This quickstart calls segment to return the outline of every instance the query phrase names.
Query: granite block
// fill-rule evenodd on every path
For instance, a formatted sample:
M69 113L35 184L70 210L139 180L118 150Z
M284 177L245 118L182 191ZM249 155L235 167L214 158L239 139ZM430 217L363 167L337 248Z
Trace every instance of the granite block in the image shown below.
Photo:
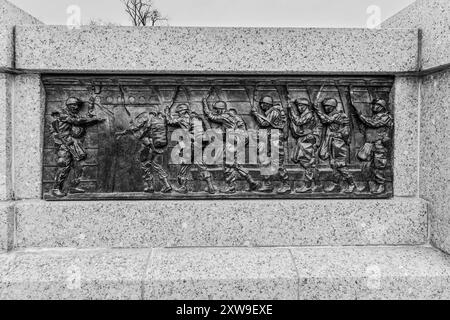
M6 202L0 201L0 252L8 250L12 248L13 243L13 239L12 232L14 228L14 204L11 202Z
M450 64L450 1L446 0L418 0L397 14L385 21L382 25L385 28L420 28L423 34L422 43L422 59L421 63L424 70L435 68L445 65Z
M39 75L31 74L16 75L15 86L15 96L13 109L14 149L14 190L16 199L38 199L42 197L42 171L43 135L44 127L43 123L45 105L44 100L45 96Z
M14 5L8 1L4 0L0 0L0 25L18 25L39 24L43 23L23 10Z
M381 73L414 71L417 69L418 33L417 29L389 30L359 29L278 28L216 28L194 27L154 27L150 28L122 27L87 27L71 30L64 26L18 26L16 30L16 65L18 69L38 71L116 72L207 73L316 73L320 72L335 73Z
M428 76L423 79L421 94L422 98L421 117L421 137L420 160L420 196L430 202L430 213L431 235L432 241L435 245L449 253L450 253L450 160L449 156L450 152L450 107L449 103L450 99L450 69L446 71L437 73Z
M297 298L297 275L288 249L246 248L236 249L208 249L155 249L152 253L143 286L144 299L163 300L226 300L230 299L237 300L288 300Z
M2 280L3 291L1 299L36 300L48 300L73 299L94 300L98 299L113 300L141 299L141 284L150 251L146 250L135 251L131 250L97 250L40 250L20 252L16 253L14 259L10 264L9 270Z
M0 25L0 70L8 70L13 68L14 66L13 58L14 54L13 30L13 26Z
M450 257L434 248L427 247L342 247L340 248L296 248L291 250L299 275L299 298L310 300L356 300L391 299L395 300L438 299L446 300L450 298Z
M419 86L420 80L416 77L397 77L395 81L394 94L395 133L394 140L394 196L416 196L418 193L418 162L419 152L418 148L419 130Z
M12 143L12 126L11 119L12 89L14 79L12 75L0 73L0 201L8 200L12 198Z
M16 240L18 248L35 247L76 247L80 248L103 247L215 247L333 245L424 244L427 240L427 207L425 201L415 198L396 198L389 200L288 200L196 201L107 201L71 202L19 201L16 205Z

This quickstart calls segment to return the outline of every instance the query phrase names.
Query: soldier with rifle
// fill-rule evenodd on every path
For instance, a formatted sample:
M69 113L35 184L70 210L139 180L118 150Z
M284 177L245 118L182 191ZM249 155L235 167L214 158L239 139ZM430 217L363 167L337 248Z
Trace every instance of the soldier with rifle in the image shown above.
M333 179L332 184L324 191L330 193L338 191L342 179L348 184L341 191L345 193L354 193L356 186L353 176L349 171L348 165L350 149L351 130L350 127L350 119L343 110L338 110L338 103L336 99L332 98L327 98L323 100L321 104L324 110L324 113L319 106L319 97L314 105L315 111L326 130L325 135L320 148L319 157L323 160L329 160L331 168L333 169ZM323 85L319 92L318 97L323 89Z
M387 102L382 99L374 99L371 103L372 116L365 116L356 108L353 102L354 90L351 86L349 90L350 96L350 103L354 110L358 118L366 128L364 131L365 135L365 143L357 155L358 159L363 162L363 172L367 179L368 183L362 191L366 189L370 190L373 194L381 194L385 192L386 188L386 180L385 171L388 161L388 152L391 141L391 135L394 123L391 115L387 109ZM376 186L372 191L370 187L370 181L374 182Z
M227 188L222 192L230 194L236 193L236 174L237 174L244 178L249 184L249 191L256 191L259 187L258 183L254 181L249 172L238 163L238 156L237 151L234 150L234 143L243 143L244 145L248 143L248 134L246 125L242 117L232 110L229 110L226 102L222 101L217 101L213 106L214 112L210 110L208 103L211 93L211 91L207 98L203 99L203 108L205 116L211 121L220 124L226 133L228 131L232 131L233 141L226 141L223 151L223 155L225 155L229 149L233 154L233 162L229 163L226 158L224 168L225 180L227 184Z

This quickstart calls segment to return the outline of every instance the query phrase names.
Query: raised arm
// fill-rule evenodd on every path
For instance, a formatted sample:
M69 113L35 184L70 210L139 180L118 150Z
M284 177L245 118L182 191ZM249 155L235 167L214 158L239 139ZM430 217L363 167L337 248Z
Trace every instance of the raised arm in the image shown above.
M382 127L391 126L392 124L392 118L387 114L377 117L368 117L361 114L358 114L362 122L366 125L373 128L378 128Z
M298 110L295 108L289 107L288 110L290 119L295 125L300 126L307 124L313 117L312 113L310 112L306 112L302 115L299 115Z

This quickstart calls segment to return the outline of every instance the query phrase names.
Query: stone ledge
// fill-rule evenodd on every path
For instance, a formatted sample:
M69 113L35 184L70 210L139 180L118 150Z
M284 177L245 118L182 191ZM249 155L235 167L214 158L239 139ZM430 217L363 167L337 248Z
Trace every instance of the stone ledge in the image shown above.
M0 24L0 72L8 71L14 67L13 54L14 56L13 30L13 26L3 25Z
M423 31L422 42L422 70L432 70L441 66L450 64L450 18L450 1L446 0L417 0L405 9L383 22L382 28L419 28Z
M427 202L417 198L394 198L389 200L276 200L208 201L113 201L67 202L23 201L16 202L16 246L20 248L35 247L75 247L80 248L103 247L125 248L156 247L212 247L285 246L342 245L376 245L423 244L427 242Z
M19 26L16 30L16 69L37 72L101 72L208 73L379 73L410 72L417 71L418 37L418 29L387 30L359 29L278 28L211 28L189 27L157 27L147 28L125 27L88 27L70 31L66 26Z
M13 229L14 219L13 214L14 216L14 203L10 202L6 202L0 201L0 252L8 250L12 247L12 241L11 230Z
M450 256L430 247L311 247L307 248L218 248L115 250L98 249L94 250L52 250L23 251L0 255L0 299L7 299L223 299L347 299L450 299Z

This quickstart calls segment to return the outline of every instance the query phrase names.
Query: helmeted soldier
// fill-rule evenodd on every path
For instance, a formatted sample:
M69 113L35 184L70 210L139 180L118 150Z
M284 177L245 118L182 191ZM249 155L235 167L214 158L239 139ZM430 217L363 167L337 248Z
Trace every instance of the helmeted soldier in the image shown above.
M277 190L277 194L289 194L291 191L291 186L289 182L289 176L285 166L285 152L284 145L287 140L286 132L287 128L287 116L282 106L274 104L273 98L269 96L265 96L260 101L259 105L264 114L262 116L254 106L252 109L252 113L260 127L266 129L269 136L268 142L271 140L271 135L274 130L278 130L281 134L279 136L278 143L272 146L278 148L279 156L278 163L278 172L283 185ZM271 176L266 174L262 174L263 184L259 191L261 192L270 193L273 191L273 187L271 183ZM261 158L261 154L265 155L268 150L268 146L260 141L258 148L259 157ZM271 161L265 161L259 164L265 169L273 169L275 164Z
M291 121L290 126L291 132L296 141L296 145L293 152L292 161L297 164L300 164L305 171L305 185L301 188L296 189L296 193L304 193L313 192L319 190L321 186L319 179L319 173L317 167L317 152L320 145L321 130L322 130L320 122L316 115L311 109L311 102L305 98L304 98L289 101L288 108L288 114Z
M165 113L168 125L178 127L186 131L190 135L193 148L202 148L202 145L198 145L197 139L194 137L195 133L195 121L200 119L195 113L191 111L188 105L184 104L181 104L176 107L177 118L174 118L170 111L170 107L165 108ZM192 168L192 167L196 167L199 171L202 179L207 183L207 187L206 191L211 194L215 194L217 190L213 184L212 180L212 176L208 169L206 164L203 160L203 158L199 159L195 157L192 163L181 163L178 175L178 182L181 187L175 191L182 193L188 193L187 182L188 184L188 175Z
M234 150L234 142L244 145L248 143L248 134L246 125L242 117L232 110L229 110L226 102L222 101L216 102L213 106L214 112L211 111L208 105L208 99L203 99L203 109L206 116L210 121L221 124L221 125L225 132L232 131L232 136L234 137L234 141L226 141L222 157L229 149L233 154L233 163L225 162L224 168L225 180L227 184L227 188L222 192L231 194L236 193L236 174L237 174L244 178L249 183L249 191L257 190L260 186L253 179L247 170L244 169L238 162L238 155L236 150Z
M87 154L83 146L84 139L86 134L86 129L90 126L100 123L105 120L96 117L91 114L88 116L79 115L83 102L77 98L71 97L66 102L66 107L61 113L57 112L52 113L54 120L51 125L50 130L55 143L58 158L57 161L58 169L55 178L55 182L52 194L57 197L63 197L67 195L65 191L65 182L73 170L71 181L69 181L69 193L85 193L85 190L79 188L81 177L83 172L81 162L87 159ZM95 101L91 99L90 103L94 105Z
M121 132L117 132L115 136L120 137L126 135L133 135L141 142L142 146L139 152L139 160L144 174L143 179L146 185L144 192L149 193L155 193L154 176L155 172L163 185L161 192L164 193L170 193L173 189L168 180L169 176L162 166L156 162L157 156L163 154L168 144L167 133L167 125L165 116L160 113L150 112L146 112L139 115L132 123L129 129Z
M326 192L336 192L340 184L341 179L345 181L348 185L341 191L345 193L351 193L355 191L356 185L353 177L349 170L348 166L350 147L350 137L351 133L350 126L350 120L343 110L338 110L338 103L336 99L332 98L327 98L322 103L325 113L322 112L317 104L314 105L317 114L320 120L326 129L325 136L320 147L319 156L322 160L329 160L331 167L333 170L333 181L330 187L325 189Z
M391 115L387 109L387 101L380 99L376 99L372 101L371 105L373 116L365 116L354 107L353 102L352 104L361 122L366 126L365 133L365 143L357 155L358 159L363 162L363 171L368 181L372 181L376 184L376 188L371 191L375 194L381 194L385 192L386 188L386 182L385 171L388 161L388 154L391 141L391 136L394 123ZM370 186L368 182L367 187L370 190ZM354 93L350 90L351 95ZM362 190L363 192L366 187Z

